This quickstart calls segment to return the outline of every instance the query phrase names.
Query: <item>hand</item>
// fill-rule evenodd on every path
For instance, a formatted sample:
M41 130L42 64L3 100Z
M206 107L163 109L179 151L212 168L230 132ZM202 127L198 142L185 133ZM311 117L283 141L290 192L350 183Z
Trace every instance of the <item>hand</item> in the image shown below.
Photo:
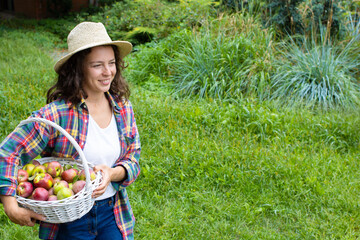
M17 202L15 197L11 196L4 196L3 194L0 198L4 206L4 210L7 215L11 221L21 226L29 226L31 227L35 225L36 220L45 221L46 219L45 217L32 211L31 210L20 207L19 206Z
M96 173L99 171L101 171L102 175L102 181L100 185L99 185L97 189L95 189L92 195L93 198L96 198L102 195L105 191L108 185L110 184L111 180L111 168L105 165L98 165L94 167L95 174Z
M98 165L94 167L94 171L96 172L101 171L102 173L102 178L103 176L102 182L97 189L95 189L92 195L93 198L96 198L102 195L105 191L108 186L111 182L112 181L116 182L117 181L122 181L126 176L126 171L124 167L120 166L113 168L111 168L105 165Z

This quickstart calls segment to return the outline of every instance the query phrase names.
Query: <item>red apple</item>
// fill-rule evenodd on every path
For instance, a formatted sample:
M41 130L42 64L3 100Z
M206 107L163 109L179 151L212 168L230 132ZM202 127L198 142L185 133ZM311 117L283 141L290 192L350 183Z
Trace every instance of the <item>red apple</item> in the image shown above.
M92 181L96 179L96 173L92 170L94 169L89 168L90 178L91 182ZM86 180L85 169L82 169L79 174L79 180Z
M54 195L55 195L54 192L54 187L53 187L48 190L49 194L49 196Z
M46 168L46 172L50 174L53 178L61 176L61 174L63 170L63 168L61 164L57 161L53 161L49 162Z
M72 189L75 195L76 194L79 192L85 187L86 183L84 180L79 180L77 181L73 184L73 185Z
M69 183L73 182L75 178L78 174L78 170L77 170L73 168L66 170L63 172L62 172L61 176L63 180L67 181Z
M27 181L29 177L29 175L27 171L23 169L18 169L18 173L17 178L18 183Z
M31 163L27 163L29 164L24 165L22 169L26 171L27 171L27 172L30 178L33 174L33 170L34 172L35 165Z
M42 187L48 190L53 186L53 179L50 174L46 173L38 173L35 177L33 181L34 187Z
M57 197L59 201L60 200L73 196L74 194L72 190L68 188L63 188L57 193Z
M33 176L41 173L46 173L46 169L45 166L41 165L38 165L37 167L36 165L33 171Z
M68 182L64 181L66 180L62 180L59 182L55 183L53 189L54 189L54 193L56 196L58 192L63 188L68 188L69 186Z
M31 199L41 201L47 201L49 197L48 189L47 191L46 189L41 187L37 187L32 193L31 195Z
M58 200L56 195L50 195L47 201L54 201Z
M28 182L20 182L17 187L16 191L17 195L25 198L29 197L32 193L33 191L33 187L32 183Z

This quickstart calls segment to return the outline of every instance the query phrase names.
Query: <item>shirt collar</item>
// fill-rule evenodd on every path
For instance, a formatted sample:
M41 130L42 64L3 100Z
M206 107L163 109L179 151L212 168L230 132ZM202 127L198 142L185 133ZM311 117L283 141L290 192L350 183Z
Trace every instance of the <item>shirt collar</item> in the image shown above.
M115 112L119 113L121 108L120 108L119 104L112 95L108 92L105 93L105 94L110 103L110 104ZM87 109L86 103L84 98L81 98L81 102L79 103L79 107L85 109Z

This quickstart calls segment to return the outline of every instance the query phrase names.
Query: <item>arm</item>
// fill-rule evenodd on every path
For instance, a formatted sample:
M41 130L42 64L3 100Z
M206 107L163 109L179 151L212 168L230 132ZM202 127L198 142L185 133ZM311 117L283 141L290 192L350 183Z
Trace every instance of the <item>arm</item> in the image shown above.
M126 149L116 162L112 168L102 165L95 167L95 171L101 170L103 174L103 184L100 185L98 189L94 191L95 196L98 196L102 194L110 182L114 187L115 189L119 190L128 186L135 181L140 172L139 162L140 154L140 144L139 135L135 120L134 115L131 104L128 100L122 107L120 111L121 116L117 116L117 120L121 122L117 124L121 134L120 139L121 148Z
M22 226L34 226L36 220L45 221L45 217L41 215L27 209L19 207L15 197L13 196L0 195L0 199L3 204L5 212L11 221Z
M16 177L19 164L25 164L35 157L40 154L47 141L47 130L38 124L28 124L24 126L16 128L0 145L0 200L4 207L5 212L11 221L22 226L33 226L36 220L44 221L44 217L29 210L18 206L15 196L17 183Z
M94 167L94 172L100 171L102 172L103 180L102 184L96 189L94 191L92 195L93 199L94 198L101 196L105 191L108 185L112 182L119 182L123 181L126 177L127 174L125 168L121 166L111 168L105 165L99 165Z
M121 181L116 182L112 182L115 188L119 190L128 186L134 182L137 178L140 173L140 167L139 163L141 148L140 139L138 130L135 119L133 110L130 101L127 101L125 104L126 111L120 111L123 113L122 116L125 123L124 125L124 129L122 129L123 135L123 139L122 141L126 144L122 144L122 147L127 150L124 155L120 157L120 159L115 163L115 167L120 167L120 166L124 168L126 172L126 177Z

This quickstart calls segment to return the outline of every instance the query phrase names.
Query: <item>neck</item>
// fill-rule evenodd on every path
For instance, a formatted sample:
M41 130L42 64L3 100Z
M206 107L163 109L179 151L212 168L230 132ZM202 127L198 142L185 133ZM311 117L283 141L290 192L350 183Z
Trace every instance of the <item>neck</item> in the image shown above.
M88 95L88 96L85 100L86 103L91 104L97 104L101 103L105 101L107 101L107 99L104 93L95 95L91 94L93 95Z

